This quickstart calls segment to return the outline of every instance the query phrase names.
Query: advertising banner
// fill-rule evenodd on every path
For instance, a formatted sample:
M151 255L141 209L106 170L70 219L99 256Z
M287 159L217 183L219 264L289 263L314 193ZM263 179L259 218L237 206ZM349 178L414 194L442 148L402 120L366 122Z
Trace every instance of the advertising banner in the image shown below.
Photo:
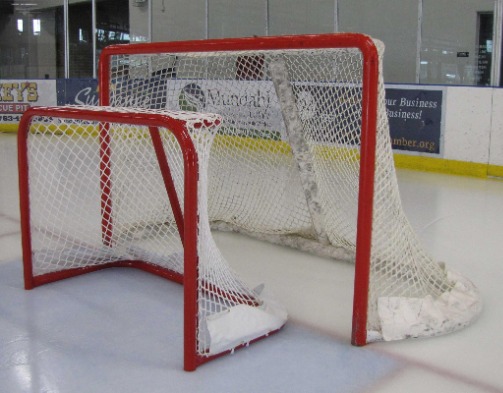
M223 88L215 81L170 80L168 90L178 91L167 104L168 108L192 111L202 111L218 113L224 116L231 115L234 131L241 129L248 133L253 130L275 130L276 138L287 139L283 127L281 110L276 100L274 87L271 81L242 81L238 89ZM443 90L428 90L388 88L386 92L386 110L389 122L393 149L440 154ZM362 120L356 116L358 112L353 86L349 91L344 85L296 83L296 99L300 117L306 121L323 122L326 129L339 128L339 123L356 124ZM347 143L358 140L357 136L345 135ZM236 107L238 107L240 117L235 117ZM358 127L350 127L355 132Z
M276 139L283 139L287 136L278 134L282 128L282 117L279 105L275 99L274 85L270 81L241 81L238 88L223 87L216 81L206 81L170 80L168 89L180 92L170 97L171 101L167 103L167 108L188 111L201 111L219 114L229 118L234 131L244 130L248 133L254 130L266 131L273 130L277 131ZM239 111L239 117L235 115Z
M260 131L263 138L265 132L273 139L287 140L281 109L277 100L274 86L271 81L240 81L239 86L223 86L218 81L206 81L172 80L167 90L179 92L168 97L167 108L178 110L211 112L220 114L227 118L226 124L232 126L234 135L241 130L248 135L253 135L253 130ZM306 122L312 122L314 128L322 123L325 129L335 129L339 127L339 123L358 122L354 115L358 110L351 98L354 94L354 86L349 91L347 85L313 84L298 82L294 83L297 107L300 118ZM350 143L358 138L350 138L346 134L345 143ZM324 134L322 139L327 140Z
M57 79L58 105L98 105L99 103L97 88L97 80L92 78L82 78L78 79Z
M53 106L57 104L56 80L51 80L37 79L31 80L27 79L19 80L10 79L8 80L0 80L0 129L10 130L11 128L17 131L17 126L24 111L33 106Z
M161 101L163 107L178 110L214 112L224 116L234 113L239 106L240 117L232 119L233 132L245 131L249 136L250 130L271 131L270 137L276 139L286 139L282 125L282 114L275 97L274 85L269 81L241 81L239 90L222 89L217 81L167 79L166 89L178 91L166 105L163 97L146 96L141 99L149 102L135 102L140 98L131 97L131 102L125 102L124 105L158 108ZM386 109L389 122L393 150L397 150L435 154L440 154L441 141L443 90L395 88L387 87L386 92ZM79 79L35 80L0 80L0 130L15 131L22 114L30 106L78 105L98 105L97 79L91 78ZM297 104L302 120L319 119L336 127L341 120L341 114L331 113L329 105L321 100L335 101L348 107L354 104L345 98L347 95L343 87L326 84L317 85L297 83ZM162 89L157 93L164 95ZM130 82L139 83L137 79Z
M442 109L443 91L439 90L402 89L386 88L386 105L390 128L393 149L420 152L439 154L440 152Z

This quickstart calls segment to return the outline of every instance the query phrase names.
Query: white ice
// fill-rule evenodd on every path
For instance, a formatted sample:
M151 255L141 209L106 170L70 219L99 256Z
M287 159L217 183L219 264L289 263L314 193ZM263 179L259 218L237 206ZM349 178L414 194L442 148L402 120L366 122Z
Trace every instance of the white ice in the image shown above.
M15 135L0 133L0 392L122 392L260 392L406 392L453 393L503 392L503 343L503 270L502 265L503 201L503 182L495 179L480 179L400 170L398 174L404 208L426 249L436 258L472 280L482 293L484 309L479 319L472 325L458 332L436 338L376 343L360 348L350 346L353 266L247 238L233 233L215 233L216 242L229 262L252 286L264 282L288 311L291 319L280 332L260 342L199 367L194 373L182 372L182 287L152 275L131 269L110 269L43 286L30 291L23 290L19 224Z

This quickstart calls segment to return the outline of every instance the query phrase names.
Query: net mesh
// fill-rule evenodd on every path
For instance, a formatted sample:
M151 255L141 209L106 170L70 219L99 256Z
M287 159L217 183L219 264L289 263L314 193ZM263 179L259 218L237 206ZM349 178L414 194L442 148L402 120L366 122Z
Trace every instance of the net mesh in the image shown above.
M86 268L121 261L142 261L178 275L184 275L184 249L153 146L148 127L60 118L41 116L33 118L28 135L28 150L30 197L30 217L33 275L39 276L70 269ZM230 349L253 337L240 337L221 343L218 339L219 331L210 324L237 306L259 307L265 304L259 295L248 287L228 265L213 241L207 216L207 166L210 149L220 118L216 115L119 108L108 108L109 111L168 115L185 123L196 149L199 163L198 200L199 225L198 230L198 307L197 352L204 357ZM184 167L183 152L170 129L160 127L159 132L182 209L184 204ZM111 213L106 222L102 222L101 204L103 183L110 183L110 189L105 198L110 200ZM100 138L100 130L105 128L110 137L107 145L103 145ZM105 241L103 237L102 224L111 231L110 238ZM100 149L108 152L105 160L100 158ZM272 329L270 324L262 328L265 334ZM89 110L102 110L104 108L80 107Z
M113 55L110 60L110 79L110 105L220 113L224 121L215 138L209 159L208 208L210 222L216 228L240 231L270 241L282 243L339 259L354 260L358 206L362 112L362 53L356 48L290 49L272 50L201 52L177 52ZM379 85L377 130L368 325L368 340L439 334L469 323L480 309L476 288L462 278L456 278L424 252L402 210L395 174L384 97L385 91L381 75ZM452 303L461 304L453 316L440 316L433 322L425 322L420 310L416 310L420 327L413 331L406 327L397 333L384 327L392 324L383 315L403 312L402 299L418 300L417 308L421 309L425 299L440 299L458 288L469 295L464 301L461 294ZM280 63L285 70L294 103L288 114L283 107L273 65ZM301 128L289 130L284 118L290 115L299 119ZM383 44L375 41L382 61Z

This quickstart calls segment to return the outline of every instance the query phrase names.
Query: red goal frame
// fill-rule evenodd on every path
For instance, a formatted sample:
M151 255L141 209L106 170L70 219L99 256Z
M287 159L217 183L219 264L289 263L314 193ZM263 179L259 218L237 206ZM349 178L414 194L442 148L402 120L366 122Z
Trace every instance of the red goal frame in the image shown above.
M137 112L117 112L103 108L98 111L73 107L34 107L27 110L20 121L18 133L18 154L20 201L20 211L25 289L30 289L52 282L111 267L134 267L184 285L184 370L193 371L200 365L230 352L228 351L210 356L201 356L197 350L198 305L198 228L199 216L197 204L199 164L197 152L184 121L172 118L167 115ZM112 123L136 125L148 127L156 156L184 249L184 275L162 267L139 260L134 261L128 260L111 262L89 267L75 268L33 276L31 229L30 224L30 186L29 177L28 136L33 119L40 116L101 122L100 131L100 184L101 192L102 240L105 245L110 242L113 229L109 222L113 203L110 199L110 168L107 163L110 156L108 141L108 125ZM168 162L159 133L159 128L168 128L180 145L184 162L184 206L182 211L171 176Z
M362 109L359 186L356 249L352 331L352 345L361 346L367 344L367 318L370 272L371 242L374 192L375 158L376 133L378 106L379 66L378 51L372 39L366 35L354 33L334 33L330 34L306 35L199 40L170 42L127 44L109 46L102 51L99 64L99 92L100 104L105 106L110 104L110 75L111 57L115 55L169 53L201 52L255 50L344 48L358 48L361 52L363 59L362 92Z

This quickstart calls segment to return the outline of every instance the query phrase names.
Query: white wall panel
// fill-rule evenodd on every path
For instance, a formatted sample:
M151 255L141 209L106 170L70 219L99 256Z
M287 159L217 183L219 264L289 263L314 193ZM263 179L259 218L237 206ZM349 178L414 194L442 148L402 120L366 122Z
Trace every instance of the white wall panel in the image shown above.
M494 165L503 166L503 89L493 89L492 116L490 147L490 151L489 164Z
M447 92L445 114L443 158L468 162L485 163L489 162L489 150L491 127L492 103L492 97L493 89L489 88L459 87L448 87Z

